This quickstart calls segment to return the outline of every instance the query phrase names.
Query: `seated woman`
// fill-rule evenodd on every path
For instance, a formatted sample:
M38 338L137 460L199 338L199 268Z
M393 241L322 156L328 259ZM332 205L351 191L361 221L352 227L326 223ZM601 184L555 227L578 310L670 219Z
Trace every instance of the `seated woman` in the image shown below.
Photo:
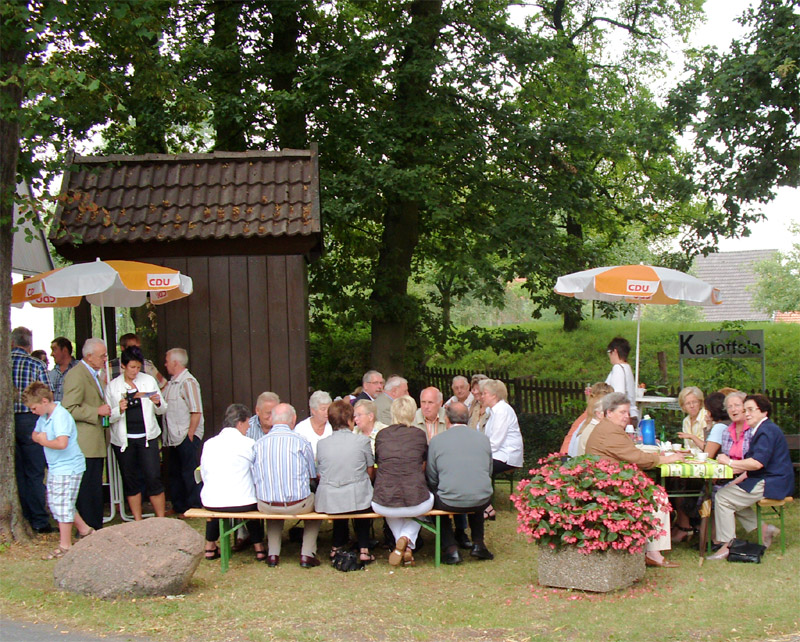
M487 419L486 408L483 403L483 399L480 387L480 382L489 378L483 374L474 374L471 379L471 391L474 400L470 411L469 426L476 429L483 433Z
M700 389L694 386L682 388L678 396L678 402L682 410L686 413L682 425L682 431L678 433L678 437L684 439L684 447L689 448L693 445L701 449L704 447L706 426L706 411L704 405L704 394Z
M375 462L377 469L372 504L374 512L383 515L395 538L395 548L389 556L389 563L394 566L403 565L410 566L414 564L413 553L421 525L411 518L420 516L431 510L435 498L428 488L425 473L428 446L426 432L412 425L418 407L413 399L406 395L394 400L391 405L392 424L378 433L375 446Z
M566 454L573 457L585 454L585 445L588 438L596 425L602 418L602 414L599 410L600 401L609 393L614 392L613 388L604 382L598 382L591 386L588 390L587 406L585 411L579 419L583 418L570 438Z
M728 427L727 422L728 418L728 414L725 408L725 395L719 391L711 394L705 399L704 405L706 413L706 437L704 442L694 436L691 438L692 442L712 459L719 453L723 440L723 436Z
M507 402L507 390L505 384L498 380L488 379L480 382L483 404L488 408L487 412L489 416L484 432L489 439L492 448L493 466L492 477L507 470L521 467L523 463L523 443L518 421L515 411ZM490 505L484 512L484 519L494 520L496 515L494 508Z
M354 403L354 415L355 427L352 432L363 435L369 439L372 452L374 454L376 436L386 425L376 419L377 415L377 408L373 401L366 399L360 399Z
M319 441L317 449L317 465L320 478L315 497L315 511L331 514L369 512L373 495L372 480L374 476L374 459L370 439L362 434L352 432L354 425L354 409L347 400L338 400L328 408L328 419L333 431L332 435ZM360 550L360 560L367 563L375 561L369 550L371 519L353 519L353 525ZM332 520L333 528L331 559L348 543L348 519ZM356 411L360 404L373 404L368 400L360 400L356 405Z
M624 431L630 420L629 414L630 404L625 393L611 393L604 397L601 403L604 419L598 423L587 442L585 454L594 455L617 463L624 462L632 463L643 469L651 468L661 464L684 460L682 453L663 456L658 453L645 452L637 448ZM645 565L663 567L678 567L677 563L667 562L660 551L671 549L669 513L659 510L657 514L661 520L662 527L667 534L647 543Z
M110 423L110 441L121 471L124 492L135 520L142 520L142 505L141 486L143 478L145 492L149 497L157 517L165 517L165 494L161 474L161 467L157 437L162 433L155 416L166 413L167 403L160 397L158 383L153 377L141 371L145 361L139 346L130 346L122 351L120 359L121 365L121 374L109 383L106 390L106 400L111 408Z
M725 409L732 423L728 427L722 437L721 452L736 460L743 459L749 448L753 434L746 418L744 410L744 402L747 396L743 391L733 391L725 396Z
M248 408L241 404L232 404L226 409L221 433L205 442L201 457L200 467L203 480L201 499L204 507L210 510L235 513L257 510L257 502L251 468L254 458L254 441L246 436L251 415ZM261 519L246 521L246 526L255 549L255 556L258 561L266 561L267 557L263 542L264 534L264 525ZM206 525L206 559L212 560L221 556L216 542L219 538L219 521L211 518Z
M753 505L764 498L782 500L794 491L794 472L785 436L779 427L768 418L773 406L768 398L761 394L746 395L744 406L744 413L752 432L750 446L744 459L738 460L724 454L718 456L717 461L731 466L735 474L747 473L717 491L714 502L715 510L716 543L722 545L717 552L707 557L712 560L727 559L729 552L729 542L735 538L736 518L748 533L758 526ZM770 524L762 524L762 542L768 547L781 530Z

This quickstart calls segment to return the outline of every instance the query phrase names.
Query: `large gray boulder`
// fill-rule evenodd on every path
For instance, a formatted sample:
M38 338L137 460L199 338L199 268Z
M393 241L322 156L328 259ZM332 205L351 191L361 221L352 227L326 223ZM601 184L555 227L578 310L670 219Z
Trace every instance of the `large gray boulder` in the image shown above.
M57 562L54 573L55 587L78 593L104 598L123 596L170 595L183 592L203 556L204 538L187 524L177 519L153 518L137 522L131 522L102 529L75 544L66 555Z

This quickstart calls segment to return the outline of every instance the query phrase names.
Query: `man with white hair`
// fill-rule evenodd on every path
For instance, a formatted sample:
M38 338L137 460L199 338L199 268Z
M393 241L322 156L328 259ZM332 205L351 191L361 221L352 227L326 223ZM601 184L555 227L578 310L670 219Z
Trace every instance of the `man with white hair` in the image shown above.
M107 351L105 342L98 338L90 338L83 345L81 363L69 370L64 378L62 405L72 416L76 423L78 436L78 444L85 457L86 469L81 480L76 506L78 512L89 526L95 529L103 528L103 493L102 482L107 446L108 418L111 413L111 407L106 403L103 371L107 360Z
M167 404L162 440L168 457L170 492L173 512L180 514L193 507L201 507L200 487L195 480L194 472L199 463L204 431L204 419L200 386L196 379L188 370L188 355L185 349L173 348L166 353L165 367L171 378L164 389L164 398Z
M375 400L377 414L376 418L380 422L387 425L392 425L391 405L394 400L408 395L408 383L406 379L396 375L392 375L384 384L382 393L377 396Z
M369 370L362 376L362 392L356 396L354 401L364 400L374 401L383 390L384 383L384 379L382 374L376 370Z
M445 409L451 404L457 402L465 404L470 412L474 401L474 397L470 390L470 383L468 379L462 375L458 375L453 378L451 386L454 394L444 404Z
M46 508L44 478L46 462L43 447L31 439L38 418L22 401L22 393L32 382L39 381L49 384L47 371L43 363L30 355L32 348L32 332L24 327L16 327L11 334L12 384L14 388L14 418L16 447L15 452L15 468L19 498L24 517L28 520L34 530L39 533L48 533L53 531Z
M258 396L255 406L255 414L249 419L249 427L247 431L246 436L256 441L268 433L272 426L272 411L276 405L280 403L280 398L275 392L265 391Z
M309 400L309 405L311 416L297 424L295 428L295 432L303 437L311 444L315 459L316 457L317 445L320 440L331 435L333 431L328 419L328 409L332 403L332 399L329 393L318 390L313 393Z
M423 390L420 395L420 408L417 410L414 421L414 425L426 432L428 443L432 437L443 432L447 429L446 423L445 412L443 406L443 394L435 387L431 386Z

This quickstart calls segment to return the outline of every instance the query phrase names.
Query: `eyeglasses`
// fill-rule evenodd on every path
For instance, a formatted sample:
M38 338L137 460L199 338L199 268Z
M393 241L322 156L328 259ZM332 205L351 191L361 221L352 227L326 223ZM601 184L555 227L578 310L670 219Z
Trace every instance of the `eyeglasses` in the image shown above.
M744 411L747 412L754 412L760 409L756 406L744 406Z

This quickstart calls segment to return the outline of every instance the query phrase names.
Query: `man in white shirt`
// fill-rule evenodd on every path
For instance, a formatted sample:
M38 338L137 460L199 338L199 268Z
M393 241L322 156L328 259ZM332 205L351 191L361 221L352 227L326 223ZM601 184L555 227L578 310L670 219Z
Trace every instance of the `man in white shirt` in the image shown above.
M470 383L465 376L458 375L453 378L452 383L453 396L444 403L444 407L446 408L451 404L457 402L464 403L471 412L474 397L470 390Z

